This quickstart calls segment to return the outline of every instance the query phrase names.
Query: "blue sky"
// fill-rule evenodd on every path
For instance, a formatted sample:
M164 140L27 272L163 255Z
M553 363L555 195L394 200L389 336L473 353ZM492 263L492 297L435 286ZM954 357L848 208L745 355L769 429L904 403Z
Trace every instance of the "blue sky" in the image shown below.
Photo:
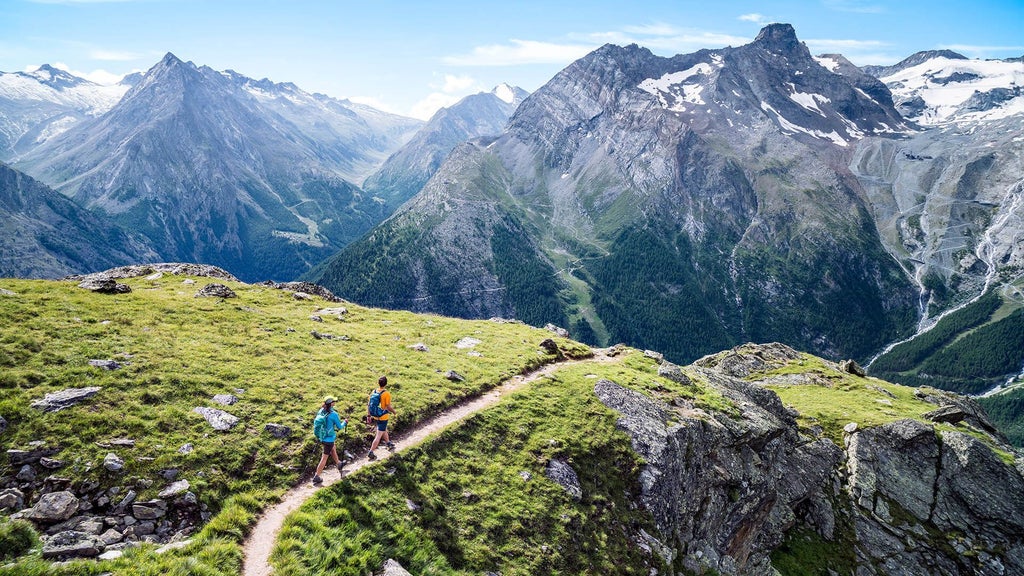
M504 81L533 91L572 61L604 43L638 43L663 56L750 42L766 22L790 22L813 53L839 52L857 64L892 64L919 50L951 48L971 57L1002 58L1024 55L1024 1L820 0L733 1L729 0L597 0L562 2L557 0L495 1L427 0L0 0L0 71L12 72L49 63L97 81L152 67L166 52L218 70L231 69L251 77L293 82L305 90L358 101L400 114L426 117L439 107Z

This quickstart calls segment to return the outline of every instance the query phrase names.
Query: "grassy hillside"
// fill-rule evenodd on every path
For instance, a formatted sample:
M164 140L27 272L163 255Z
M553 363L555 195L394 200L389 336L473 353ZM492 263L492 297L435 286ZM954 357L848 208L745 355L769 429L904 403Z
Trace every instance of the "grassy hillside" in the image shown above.
M0 321L0 413L10 425L0 435L3 450L42 446L62 449L52 456L66 463L57 473L71 482L138 490L140 501L153 497L168 484L158 472L177 467L211 517L185 548L158 554L154 545L129 548L121 559L51 564L34 551L0 567L0 575L238 575L242 541L261 510L310 472L318 453L309 428L323 394L336 394L341 413L362 414L367 393L380 373L388 374L400 415L394 423L398 434L435 412L519 372L552 360L537 344L553 334L520 324L462 320L349 306L339 318L318 309L337 304L294 299L292 292L228 282L238 299L195 298L195 291L209 279L166 276L155 280L133 279L131 294L98 295L61 282L0 280ZM271 560L279 575L365 574L393 557L414 574L649 574L652 568L664 574L665 560L637 544L656 531L650 514L637 504L643 463L616 424L617 416L592 393L597 378L606 378L672 405L688 404L735 419L741 413L707 383L699 369L683 368L694 382L683 385L658 376L658 364L638 351L625 349L615 363L589 362L566 366L430 440L321 491L287 521ZM824 435L841 444L842 426L852 420L864 427L920 415L933 408L904 387L853 377L812 356L805 355L748 379L771 386L807 427L821 426ZM29 405L48 392L85 385L102 387L96 396L61 412L41 413ZM0 520L0 558L5 562L36 544L22 525ZM582 495L578 500L544 475L552 460L568 461L579 476ZM192 408L219 407L242 419L228 432L215 432ZM775 559L795 575L804 561L791 542ZM104 471L100 462L112 450L125 460L127 471L117 476ZM368 440L371 432L355 422L345 445L354 452ZM269 422L291 426L292 436L279 441L262 429ZM111 372L88 365L90 359L115 359L124 366ZM588 356L590 350L566 339L557 342L574 357ZM214 394L235 394L239 402L223 407L210 401ZM457 384L444 378L447 369L463 373L467 381ZM111 439L135 439L134 447L111 447ZM480 341L470 349L454 345L468 336ZM0 477L17 473L4 460ZM187 442L195 447L188 455L177 451ZM314 339L313 330L336 339ZM426 353L410 346L425 343Z
M97 295L65 282L1 280L0 315L0 415L10 424L0 436L2 449L60 448L52 457L66 463L57 473L77 485L84 482L139 491L139 501L153 497L168 484L157 472L177 467L212 517L197 545L203 549L157 557L135 550L119 561L65 568L63 573L237 573L241 555L237 544L256 512L311 469L318 455L310 430L313 416L325 393L337 396L339 412L357 417L365 412L365 398L381 373L389 377L400 415L394 426L397 432L512 375L553 359L536 345L553 334L524 325L460 320L350 306L341 317L321 313L322 323L310 319L320 308L339 306L319 300L297 301L289 291L224 282L238 294L237 299L197 298L194 293L210 279L167 276L154 280L130 279L131 294ZM61 412L42 413L29 405L49 392L89 386L102 387L96 396ZM204 406L222 409L242 419L231 431L216 432L192 408ZM113 451L125 461L126 472L115 476L102 469L103 457ZM372 435L355 421L346 443L353 452ZM267 422L290 426L291 437L277 440L263 430ZM8 573L52 573L48 563L27 563ZM91 359L115 360L124 366L111 372L88 364ZM217 394L235 394L238 403L223 407L210 399ZM454 346L466 336L480 341L471 350ZM135 439L134 447L110 447L111 439ZM451 382L443 376L450 369L464 375L465 382ZM0 467L1 476L14 475L5 457ZM315 339L310 332L334 335L336 339ZM178 453L184 444L194 445L191 454ZM429 347L424 353L410 347L419 342Z
M657 364L635 351L616 364L589 363L562 368L553 376L513 395L500 406L483 412L429 442L321 492L286 523L274 555L275 573L290 576L336 573L363 574L377 568L389 557L397 560L414 575L474 575L490 572L507 576L541 574L650 574L653 567L663 572L662 559L637 547L641 530L656 534L650 514L637 507L641 461L631 449L628 437L616 428L617 413L604 406L592 391L598 378L606 378L667 401L679 398L693 399L697 406L711 410L729 410L729 402L703 385L685 386L657 376ZM578 474L583 497L578 501L544 475L546 467L553 458L569 462Z

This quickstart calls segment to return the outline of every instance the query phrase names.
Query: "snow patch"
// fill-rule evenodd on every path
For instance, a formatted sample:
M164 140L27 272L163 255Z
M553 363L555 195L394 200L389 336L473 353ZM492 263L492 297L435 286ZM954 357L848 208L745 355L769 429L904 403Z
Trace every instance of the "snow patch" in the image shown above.
M822 104L831 103L830 99L820 94L799 92L794 84L789 83L792 93L789 98L802 107L810 111L815 112L823 117L827 117L825 113L819 106Z
M927 107L920 116L913 118L918 123L930 125L942 124L966 116L974 120L989 120L1019 113L1018 106L1014 99L987 111L958 114L960 107L976 93L985 93L997 88L1008 88L1024 85L1024 65L1018 62L1009 62L998 60L966 60L938 57L882 78L898 101L907 101L920 97Z
M686 110L685 103L700 105L707 105L702 96L707 84L700 82L722 66L722 57L716 54L712 56L712 63L700 63L688 69L682 71L664 74L659 79L649 78L644 80L639 84L638 88L657 97L663 108L673 111L681 112Z
M811 130L800 126L786 119L768 103L761 101L761 107L763 111L772 113L775 117L781 128L791 134L800 133L806 134L819 139L828 140L839 146L845 147L849 144L843 137L834 130L828 133L817 130Z
M838 73L841 64L838 60L831 58L819 56L814 56L813 58L817 63L831 72Z
M515 93L513 88L506 83L500 83L491 93L501 100L509 104L513 103L515 99Z

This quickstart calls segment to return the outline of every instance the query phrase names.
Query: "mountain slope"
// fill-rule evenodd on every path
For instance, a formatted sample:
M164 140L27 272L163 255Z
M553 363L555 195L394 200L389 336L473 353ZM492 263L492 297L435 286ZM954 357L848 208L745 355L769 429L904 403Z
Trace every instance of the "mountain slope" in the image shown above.
M915 312L915 293L907 277L881 244L871 216L842 159L851 145L868 135L902 133L912 128L895 111L885 85L863 73L839 75L818 64L788 25L772 25L746 46L660 59L641 47L605 46L568 67L522 103L500 138L469 143L456 150L417 196L379 228L346 249L321 269L316 279L344 296L374 304L468 316L513 315L529 322L566 321L572 333L587 341L618 342L662 350L672 358L686 360L747 340L780 340L829 357L865 357L908 329ZM506 261L531 270L530 281L514 279Z
M376 116L368 120L342 103L301 93L293 86L251 81L229 71L224 73L182 62L169 53L103 117L73 128L25 157L18 165L89 208L106 213L122 225L150 237L163 259L215 263L246 279L292 279L381 220L384 209L351 182L402 142L420 123L410 119Z
M438 111L403 148L390 157L362 186L367 192L384 199L393 210L418 192L456 146L472 138L499 135L510 117L528 93L521 89L502 84L489 93L481 93L468 96L451 106Z
M33 72L0 73L0 160L9 161L16 156L27 152L82 121L101 115L115 105L130 87L131 79L112 86L101 86L44 64Z
M0 277L24 277L51 278L100 270L119 265L153 260L157 254L139 237L125 232L105 219L80 207L62 195L27 176L0 163Z
M0 545L6 556L0 574L70 576L83 573L239 575L243 541L267 506L297 485L312 496L286 523L273 558L277 572L368 573L392 558L416 573L594 574L713 573L726 575L887 574L983 575L1024 570L1020 534L1024 527L1024 466L969 399L931 389L916 390L854 375L840 366L777 344L739 346L680 368L649 352L620 347L596 351L523 324L423 316L299 298L289 291L218 278L235 296L229 299L196 297L195 289L213 278L154 274L140 268L127 293L111 295L84 291L71 282L0 279L0 425L8 462L0 468ZM374 431L356 424L368 389L381 373L389 375L400 414L392 428L403 451L316 494L307 483L320 451L309 431L314 411L326 393L337 397L336 409L351 419L338 452L363 450ZM544 368L547 374L418 445L409 442L411 431L447 408L559 358L577 361ZM16 536L41 534L41 546ZM187 269L222 276L218 270Z

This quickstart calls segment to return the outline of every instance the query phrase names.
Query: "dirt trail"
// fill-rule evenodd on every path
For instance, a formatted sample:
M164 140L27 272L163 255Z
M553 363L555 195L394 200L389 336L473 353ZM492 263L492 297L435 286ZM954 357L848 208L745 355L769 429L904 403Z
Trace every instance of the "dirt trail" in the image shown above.
M273 573L269 561L271 551L286 517L298 508L318 490L332 485L342 478L329 462L322 475L324 484L316 487L308 480L288 491L280 502L265 510L245 542L243 548L244 558L242 568L242 576L269 576ZM398 452L419 444L429 436L473 414L498 403L503 396L515 391L530 383L547 376L565 366L582 362L609 362L617 359L607 355L605 350L595 350L595 356L589 359L564 361L546 365L536 370L510 378L484 394L465 401L423 422L400 436L392 436L392 440L398 445ZM372 463L364 455L346 464L343 475L348 476ZM391 454L381 446L376 452L379 461L386 460Z

